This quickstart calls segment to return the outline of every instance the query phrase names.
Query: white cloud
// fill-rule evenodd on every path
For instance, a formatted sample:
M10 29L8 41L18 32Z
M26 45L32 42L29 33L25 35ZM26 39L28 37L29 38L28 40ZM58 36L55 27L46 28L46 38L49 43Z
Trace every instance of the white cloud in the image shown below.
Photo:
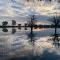
M22 0L3 0L5 1L0 0L0 5L1 3L0 8L1 6L0 11L0 16L20 16L20 14L25 15L28 15L30 13L29 9L32 9L36 11L36 12L41 14L42 15L48 15L46 16L50 15L54 14L56 11L59 13L60 13L60 11L57 7L57 10L55 8L54 10L54 8L59 6L60 4L53 4L55 3L47 4L46 2L46 4L42 2L41 1L41 5L40 2L36 2L38 3L35 2L34 7L32 2L28 3L27 3ZM26 13L29 11L29 13L27 14ZM52 13L52 14L51 14L51 13Z

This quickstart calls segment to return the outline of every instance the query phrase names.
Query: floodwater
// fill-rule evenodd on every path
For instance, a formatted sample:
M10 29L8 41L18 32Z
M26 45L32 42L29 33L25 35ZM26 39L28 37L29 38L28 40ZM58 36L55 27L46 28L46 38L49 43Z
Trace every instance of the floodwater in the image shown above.
M34 45L31 41L31 37L29 36L30 32L30 28L28 31L23 30L22 32L22 30L18 30L16 27L16 31L17 30L15 34L12 34L12 28L7 30L9 31L7 32L3 32L1 28L0 31L0 58L4 60L31 60L29 59L34 60L34 59L38 60L36 59L40 60L41 59L42 60L47 59L45 60L52 59L60 59L59 56L60 56L59 52L60 54L59 50L60 52L60 47L59 49L57 44L57 46L53 45L53 40L49 40L50 38L54 33L54 29L48 29L40 31L33 31L33 35L35 35L33 37ZM60 30L60 29L58 29L58 33ZM24 29L23 27L22 29Z

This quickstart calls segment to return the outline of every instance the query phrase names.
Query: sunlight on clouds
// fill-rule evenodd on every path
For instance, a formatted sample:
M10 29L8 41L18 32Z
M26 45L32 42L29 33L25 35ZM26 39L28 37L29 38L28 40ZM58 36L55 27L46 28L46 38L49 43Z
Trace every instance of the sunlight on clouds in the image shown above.
M2 6L1 6L0 10L2 10L0 11L0 15L2 15L2 16L20 16L20 13L21 15L28 15L30 13L30 11L28 12L29 9L36 11L36 13L39 13L40 15L46 15L46 16L49 16L49 15L51 16L51 15L54 15L55 12L60 13L60 10L58 8L54 9L56 7L60 6L60 4L56 4L56 3L55 4L54 3L50 3L48 4L48 3L44 3L44 2L34 2L34 3L33 2L29 2L29 3L25 2L25 0L5 0L5 1L0 0L0 3ZM14 6L13 8L12 6ZM20 6L19 8L18 6ZM26 14L28 12L28 14ZM3 7L3 8L2 7ZM2 12L1 11L2 11Z
M6 16L14 16L14 13L11 7L7 7L6 10Z
M42 5L42 6L35 7L37 12L39 12L41 15L47 15L48 16L53 14L48 14L48 13L55 13L55 12L60 13L60 10L57 9L53 9L59 5L53 4L53 5L48 4L48 5ZM54 14L53 15L54 15Z

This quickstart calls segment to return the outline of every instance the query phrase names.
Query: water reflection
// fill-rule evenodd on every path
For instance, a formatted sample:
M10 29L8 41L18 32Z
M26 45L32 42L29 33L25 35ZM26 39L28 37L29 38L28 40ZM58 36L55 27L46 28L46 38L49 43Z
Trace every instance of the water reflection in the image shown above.
M5 28L1 31L5 32L8 32L8 29Z
M19 59L25 59L23 58L24 56L30 56L30 57L28 57L28 60L29 58L34 59L36 56L33 55L38 55L39 58L39 55L41 53L41 51L43 51L45 48L52 48L52 44L51 43L48 43L47 39L49 38L45 39L46 37L44 38L44 37L41 37L41 35L38 34L41 34L39 31L36 32L35 30L34 35L36 35L37 37L35 37L36 38L36 40L33 46L33 45L29 43L30 38L29 39L27 39L28 35L25 34L30 32L29 31L26 31L24 32L24 31L17 31L16 34L12 35L12 34L8 34L2 37L0 37L0 40L1 42L0 43L2 43L2 46L0 47L0 49L2 53L5 53L2 55L4 57L12 58L12 57L20 57L20 56L23 56L20 58ZM50 30L47 30L45 31L47 34L50 34L46 32ZM1 48L4 48L4 50L2 51ZM42 35L44 35L44 32L43 31L40 31L43 32L43 34ZM41 38L44 38L44 39L41 39ZM37 33L37 34L35 34L35 33ZM39 38L38 35L39 35ZM27 57L24 57L27 58ZM42 41L42 40L44 40ZM39 41L41 41L39 42ZM45 41L47 41L45 42ZM5 45L5 44L7 44ZM43 44L41 45L41 44ZM46 44L48 44L46 45ZM41 50L39 51L39 50ZM37 32L38 32L38 33ZM29 36L30 37L30 36ZM34 38L33 38L34 39ZM4 44L4 45L3 45ZM39 47L39 48L38 47ZM6 54L6 55L5 55ZM9 57L8 56L9 56ZM31 57L32 56L32 57ZM34 56L34 57L33 56ZM33 57L33 58L32 57ZM17 58L18 59L18 58ZM38 59L38 58L37 59Z
M4 58L5 56L7 60L9 58L16 60L14 59L22 59L20 60L24 59L22 60L27 59L27 60L32 59L30 60L36 59L37 60L38 58L39 60L41 56L41 54L44 56L43 54L46 52L43 52L47 49L48 51L50 49L52 52L55 48L55 45L59 47L59 45L60 45L58 41L58 37L59 37L57 33L59 32L60 30L57 32L56 33L55 29L52 29L50 28L45 30L39 31L30 31L32 30L27 31L25 30L23 31L16 29L15 30L13 29L13 34L11 33L11 29L9 29L10 31L6 33L8 34L4 33L3 35L0 35L3 37L0 37L0 41L2 41L0 43L2 43L0 46L0 53L1 51L0 57ZM53 35L51 40L50 41L48 35L49 37L51 33L55 34ZM41 59L44 59L46 57L42 57ZM52 45L52 39L54 43ZM50 54L50 50L48 53ZM56 39L57 43L55 41ZM48 58L47 58L45 59L50 59ZM15 31L16 30L17 30L17 32ZM56 54L56 51L55 52Z
M0 37L0 43L2 44L0 45L0 56L1 58L4 58L4 57L9 59L10 58L10 59L14 59L15 60L15 59L18 59L18 60L21 59L21 60L27 59L27 60L31 59L32 60L34 59L34 60L37 60L38 59L39 60L39 59L42 59L43 60L46 56L44 56L44 54L48 55L48 54L51 54L52 53L54 57L56 55L52 52L51 51L54 51L55 48L55 46L58 46L58 49L60 44L59 42L59 36L58 36L57 31L60 25L59 25L60 23L59 23L60 22L59 19L56 19L56 17L53 18L52 22L53 22L52 25L49 25L47 26L47 25L36 25L35 22L32 21L32 20L34 20L34 15L33 18L31 18L31 21L28 23L28 26L30 28L30 30L28 30L26 29L27 24L25 24L25 26L23 26L23 28L25 28L25 30L19 30L19 29L15 28L16 26L15 26L16 25L16 22L14 20L12 20L13 22L12 22L12 26L8 26L8 27L12 27L12 28L9 29L10 31L9 32L12 32L12 33L10 33L10 34L8 33L8 29L6 25L9 24L6 21L5 22L4 21L2 26L3 27L3 31L5 32L4 34L3 34L4 36L1 35L1 37ZM37 31L34 31L33 28L37 29L36 28L46 28L46 29L39 31L37 30ZM52 36L51 40L49 40L49 38L51 33L55 34ZM22 27L19 23L19 27ZM46 60L51 58L46 58ZM52 59L56 59L52 57ZM51 51L48 51L50 49ZM55 51L55 53L58 51ZM14 26L13 28L12 26ZM7 34L5 34L7 32ZM58 31L59 32L60 30ZM41 39L41 38L43 38ZM54 43L52 44L52 43ZM47 52L45 53L45 52ZM17 57L15 58L15 57ZM50 19L51 20L51 19ZM52 27L52 28L51 28ZM4 35L5 34L5 35ZM49 37L48 37L49 36ZM44 38L45 37L45 38ZM5 41L4 41L5 40ZM47 51L46 51L47 50ZM47 54L46 53L47 53ZM41 57L42 56L42 57ZM48 56L49 57L49 56ZM41 58L40 57L41 57ZM58 59L59 59L59 58Z

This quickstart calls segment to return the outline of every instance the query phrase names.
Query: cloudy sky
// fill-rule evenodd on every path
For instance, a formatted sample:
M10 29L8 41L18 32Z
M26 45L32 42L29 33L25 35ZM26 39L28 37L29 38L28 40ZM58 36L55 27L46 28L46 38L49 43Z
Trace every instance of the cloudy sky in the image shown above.
M40 2L37 2L36 0L33 2L28 2L28 3L24 0L3 0L5 1L1 0L0 1L0 16L18 16L22 15L23 16L31 14L36 14L45 15L49 16L55 14L57 11L58 16L60 13L59 8L60 10L59 6L60 8L60 4L56 3L58 2L42 2L44 1ZM33 11L34 11L34 12L33 13ZM58 13L59 13L59 14L58 15Z

